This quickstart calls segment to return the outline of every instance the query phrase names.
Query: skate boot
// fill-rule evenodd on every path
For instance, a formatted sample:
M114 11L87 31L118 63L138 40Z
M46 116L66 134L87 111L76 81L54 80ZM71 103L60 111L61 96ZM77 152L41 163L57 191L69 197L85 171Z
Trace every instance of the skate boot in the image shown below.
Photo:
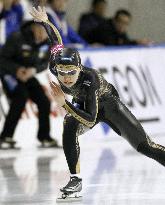
M82 200L82 196L80 196L80 193L82 189L82 179L75 176L74 177L70 177L70 180L66 186L61 189L60 188L61 194L60 192L61 196L57 198L56 202L67 202L76 201L80 201Z
M18 147L16 147L16 141L15 141L11 138L9 137L4 138L0 139L0 149L21 149Z

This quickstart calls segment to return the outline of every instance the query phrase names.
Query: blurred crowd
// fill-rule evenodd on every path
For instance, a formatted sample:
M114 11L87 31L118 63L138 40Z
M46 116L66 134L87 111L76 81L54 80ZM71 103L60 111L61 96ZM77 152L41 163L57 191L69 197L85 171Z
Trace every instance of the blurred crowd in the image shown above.
M90 10L80 16L79 21L79 26L76 32L68 22L66 16L66 10L69 0L0 0L0 43L4 44L9 35L14 32L19 30L23 22L30 19L29 13L31 6L36 6L40 5L42 6L46 6L49 19L58 29L63 39L64 44L66 45L78 47L91 46L130 45L136 45L138 44L143 45L147 45L151 43L151 41L144 39L130 39L127 33L130 24L132 20L132 15L129 11L124 9L120 9L116 12L114 16L106 17L106 9L108 5L108 0L91 0Z
M58 145L55 139L50 136L50 124L49 119L50 107L50 103L40 83L35 76L37 73L47 69L49 58L49 42L47 38L47 34L42 25L33 21L29 14L32 6L45 6L46 8L49 19L58 29L62 37L64 45L78 48L90 46L96 47L117 45L147 45L151 43L148 39L131 39L127 34L129 26L132 20L132 14L128 11L124 9L119 9L113 17L105 17L106 10L108 2L105 0L91 0L91 9L80 16L79 27L77 31L74 30L67 20L66 15L66 11L68 0L0 0L0 73L0 79L3 86L3 89L9 101L10 108L5 120L4 126L0 135L0 147L4 142L14 146L16 142L13 139L14 134L18 121L25 106L26 102L29 98L37 105L39 114L39 124L37 138L42 146L49 146L57 147Z

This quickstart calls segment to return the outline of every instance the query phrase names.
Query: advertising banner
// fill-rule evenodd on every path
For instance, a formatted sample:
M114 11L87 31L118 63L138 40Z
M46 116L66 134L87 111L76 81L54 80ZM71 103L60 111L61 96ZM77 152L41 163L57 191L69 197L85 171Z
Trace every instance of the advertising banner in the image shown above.
M115 86L119 93L122 101L128 106L131 111L137 118L142 124L145 129L148 133L153 135L165 133L165 91L164 93L165 86L165 82L164 78L165 74L165 48L155 47L151 48L139 48L121 49L94 51L85 51L81 52L82 61L86 66L94 68L102 72L107 81L111 83Z

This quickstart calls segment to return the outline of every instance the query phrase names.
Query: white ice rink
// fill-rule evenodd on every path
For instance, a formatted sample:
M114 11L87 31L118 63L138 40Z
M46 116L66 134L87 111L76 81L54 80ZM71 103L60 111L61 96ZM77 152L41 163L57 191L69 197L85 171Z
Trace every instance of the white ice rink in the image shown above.
M165 169L163 166L152 160L143 156L132 149L128 143L124 139L120 141L120 137L114 137L110 138L109 136L103 138L96 135L89 133L81 137L80 141L81 147L81 173L83 180L83 201L80 203L74 203L72 204L107 205L165 205ZM0 205L56 205L56 198L59 192L59 188L67 183L69 178L69 174L62 149L38 149L34 144L30 147L24 147L19 151L0 151ZM155 141L165 145L165 135L158 138L154 138ZM64 203L68 205L72 203Z

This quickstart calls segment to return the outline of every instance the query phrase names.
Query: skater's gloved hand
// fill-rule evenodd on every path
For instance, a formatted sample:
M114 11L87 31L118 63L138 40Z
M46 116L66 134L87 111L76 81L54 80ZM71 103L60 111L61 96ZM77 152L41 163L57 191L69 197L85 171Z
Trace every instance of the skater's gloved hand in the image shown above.
M59 85L52 81L50 84L51 90L52 90L51 93L55 101L59 106L63 106L65 103L65 96Z
M34 21L39 22L47 22L48 18L46 11L46 8L44 7L40 8L42 7L38 6L37 10L34 6L31 12L29 13L33 16L34 20Z

